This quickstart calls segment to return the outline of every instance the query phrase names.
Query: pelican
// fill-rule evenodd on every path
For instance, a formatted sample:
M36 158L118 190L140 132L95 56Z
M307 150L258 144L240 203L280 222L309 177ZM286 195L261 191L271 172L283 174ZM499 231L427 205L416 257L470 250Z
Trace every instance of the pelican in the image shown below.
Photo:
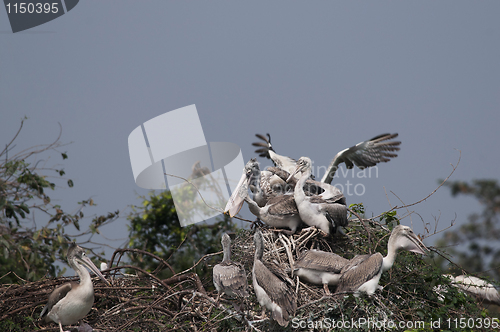
M337 153L331 162L321 180L324 183L331 183L338 167L341 163L345 163L347 168L350 169L355 165L360 168L365 168L373 166L381 162L387 162L392 158L398 157L395 152L400 150L401 141L391 141L399 135L397 133L393 134L386 133L376 136L369 140L361 142L349 148L343 150ZM295 160L291 158L279 155L273 149L271 143L270 134L267 140L263 135L257 134L256 136L266 142L257 142L252 144L261 148L256 151L262 157L266 157L272 160L276 166L289 172L293 172Z
M108 285L110 285L98 269L86 255L84 249L72 242L68 250L67 257L69 265L73 268L80 278L80 283L70 282L58 287L51 293L47 304L42 311L40 317L45 317L45 322L53 321L59 324L60 332L64 332L62 326L73 324L86 316L93 306L94 300L94 293L92 281L89 273L85 267L91 270Z
M239 212L243 204L245 194L243 192L249 188L253 194L253 199L259 207L265 207L269 199L282 195L293 193L297 180L294 178L289 179L290 173L277 167L269 167L266 171L261 171L258 162L253 157L245 166L242 176L226 205L224 212L232 217ZM345 198L339 189L331 185L308 179L304 186L304 190L307 196L320 195L323 199L336 201L340 199L339 203L345 204Z
M223 258L222 262L214 266L213 271L213 282L218 294L224 293L229 296L233 297L244 298L249 296L248 291L248 285L246 277L246 273L242 264L238 262L231 261L231 240L228 234L224 233L221 240L223 248Z
M283 179L268 171L261 171L258 163L254 157L245 166L242 176L226 205L224 213L228 214L232 217L238 213L243 204L244 198L247 194L245 192L250 188L253 194L253 199L259 207L264 207L271 197L275 197L284 193L286 184Z
M295 201L294 196L289 194L270 198L264 207L259 207L257 203L250 198L248 194L243 198L248 204L250 211L262 221L269 226L277 228L288 228L292 231L283 231L288 234L293 234L300 225L302 221L299 214Z
M500 305L500 295L495 286L482 279L472 276L468 276L462 275L454 277L450 275L445 275L452 280L452 285L456 287L477 298L481 302L487 304L491 304Z
M358 297L360 292L364 292L371 296L376 290L383 288L378 285L382 273L388 270L393 266L398 250L405 250L423 254L428 250L420 240L408 226L398 225L393 230L388 242L388 253L385 258L379 252L371 255L362 255L354 257L342 270L338 285L337 292L342 292L351 291L355 293Z
M288 276L275 265L262 260L264 249L263 236L261 232L257 231L254 236L255 253L254 262L252 273L253 277L253 285L256 296L261 306L268 308L272 313L272 318L282 326L287 326L289 322L289 318L294 315L297 308L296 299L296 295L294 291L294 283Z
M292 194L280 195L273 191L272 187L280 186L284 181L279 178L274 183L269 176L267 182L265 191L261 189L260 185L262 182L260 175L261 172L255 159L251 159L245 167L244 173L226 206L224 213L229 214L231 217L239 211L245 200L248 204L250 211L262 221L271 227L282 228L289 228L293 234L301 223L301 221L294 198ZM258 203L248 195L248 184L254 189L256 200L266 205L260 207Z
M317 250L309 250L304 252L294 264L294 274L298 276L309 283L323 285L324 290L326 295L330 295L328 285L337 285L339 281L342 268L349 263L349 260L333 253Z
M294 197L299 213L300 217L307 225L316 227L328 235L331 229L336 230L337 226L345 226L348 224L347 215L347 208L345 204L345 199L340 191L336 188L331 186L341 194L333 195L338 200L327 200L320 196L315 196L307 197L303 189L304 184L311 174L311 167L312 163L309 157L301 157L297 162L294 172L290 175L288 180L292 179L294 175L300 171L302 175L295 186L294 193Z

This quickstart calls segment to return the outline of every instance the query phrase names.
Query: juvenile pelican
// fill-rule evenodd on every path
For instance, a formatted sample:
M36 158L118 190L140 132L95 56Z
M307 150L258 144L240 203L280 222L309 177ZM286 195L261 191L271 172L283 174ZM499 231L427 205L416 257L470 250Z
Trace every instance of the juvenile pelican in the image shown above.
M106 280L99 270L86 255L84 249L72 243L68 250L67 257L69 265L73 268L80 278L80 283L74 282L70 282L58 287L51 293L47 304L42 311L40 318L46 313L45 320L47 322L53 321L59 324L60 332L63 332L62 325L67 325L74 324L87 315L91 309L94 302L94 293L92 281L89 273L85 267L90 269L108 285L111 285Z
M330 164L321 180L324 183L331 183L339 164L344 162L349 170L355 165L360 168L365 168L373 166L381 162L387 162L392 158L397 157L396 151L400 150L399 146L401 142L391 140L396 138L398 134L390 134L386 133L377 136L369 140L361 142L349 148L343 150L337 153ZM272 160L276 166L289 172L293 172L295 160L291 158L283 156L277 154L272 147L269 133L267 140L263 135L257 134L255 135L266 143L258 142L252 144L261 148L256 151L262 157L266 157Z
M248 203L250 211L262 221L271 227L291 229L291 233L294 233L301 223L301 221L293 195L289 194L282 195L278 195L278 190L274 193L272 188L285 182L278 176L274 186L272 181L266 181L266 191L261 188L262 181L260 176L261 172L255 159L251 159L247 164L243 175L228 202L224 213L228 213L231 217L239 211L245 200ZM255 200L249 197L248 188L249 185L255 192L254 196ZM260 207L258 202L265 204Z
M340 278L337 292L346 292L353 291L357 297L361 291L371 295L379 288L378 284L382 273L388 270L393 266L398 250L405 250L423 254L427 251L426 247L408 226L398 225L393 230L388 242L388 252L385 258L379 252L371 255L362 255L354 257L343 269Z
M303 187L306 181L311 176L311 160L306 157L301 157L298 161L294 172L290 175L288 180L292 179L297 172L303 172L294 189L294 198L301 218L303 222L310 226L314 226L329 235L332 228L336 230L337 226L345 226L348 224L347 215L347 208L345 204L345 199L342 194L334 196L338 200L325 200L321 195L311 196L306 196ZM338 189L332 186L334 188L338 191Z
M252 272L253 278L253 285L256 296L261 306L265 307L272 311L272 318L282 326L287 326L289 322L289 317L295 315L297 307L293 281L282 271L276 265L263 261L264 243L263 237L261 232L257 231L254 236L255 251L254 264Z
M461 289L471 295L475 297L481 302L487 304L491 304L500 305L500 295L497 290L495 286L482 279L472 276L468 276L462 275L454 277L450 275L445 275L452 280L452 285Z
M222 262L214 266L213 271L213 283L219 294L224 293L231 297L245 298L249 296L248 291L248 286L245 269L241 263L237 262L231 261L231 240L228 234L224 233L221 241L223 248L223 258Z
M248 204L250 211L262 221L269 226L279 228L288 228L292 231L286 233L293 234L300 225L302 221L299 214L295 200L293 195L287 194L269 199L265 206L261 207L247 195L243 198Z
M294 264L294 274L298 276L309 283L323 285L324 290L326 295L330 295L328 285L337 285L339 281L342 268L349 263L349 260L342 257L334 253L317 250L309 250L304 252Z
M253 199L259 207L264 207L269 199L284 194L286 184L283 179L268 171L261 171L258 163L254 157L245 165L242 176L226 205L224 213L228 214L232 217L238 213L243 204L244 198L247 194L245 192L249 187L253 194Z

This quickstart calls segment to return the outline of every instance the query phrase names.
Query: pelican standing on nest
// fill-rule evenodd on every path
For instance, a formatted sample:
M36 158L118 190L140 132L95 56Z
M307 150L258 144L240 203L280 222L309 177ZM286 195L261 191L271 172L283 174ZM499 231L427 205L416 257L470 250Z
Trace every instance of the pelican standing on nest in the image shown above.
M294 198L301 218L303 222L310 226L314 226L329 235L333 227L334 232L338 226L345 226L348 224L347 215L347 208L345 204L345 198L341 192L336 188L332 186L332 190L337 190L339 194L335 195L330 194L330 200L325 200L321 195L310 196L306 196L303 187L306 181L311 176L312 161L307 157L301 157L297 162L295 170L289 177L288 182L297 172L302 172L302 175L295 186L294 193Z
M245 269L241 263L237 262L231 261L231 240L228 234L224 233L221 241L223 248L223 258L222 262L214 266L213 271L213 283L219 294L224 293L229 296L232 297L244 298L249 296L248 291L248 286Z
M391 141L399 135L397 133L393 134L386 133L376 136L369 140L361 142L349 148L343 150L337 153L328 167L326 172L322 178L321 182L330 184L340 163L345 163L347 168L350 169L355 165L361 169L373 166L381 162L387 162L392 158L397 157L396 151L400 150L401 141ZM268 139L262 135L256 134L257 137L264 141L251 144L261 148L255 151L262 157L266 157L272 160L276 166L289 172L292 172L295 166L295 160L285 156L278 155L272 147L271 142L270 135L267 133Z
M254 236L255 251L254 264L252 272L253 278L253 285L256 296L261 306L268 308L272 313L272 318L282 326L287 326L289 322L290 316L294 315L297 308L296 299L296 295L294 291L294 282L280 269L276 265L263 261L264 243L262 232L257 231Z
M456 287L477 298L481 302L487 304L491 304L500 305L500 295L495 286L482 279L472 276L461 275L454 277L450 275L445 275L452 280L452 285Z
M326 295L330 295L328 285L337 285L340 279L342 268L348 264L349 260L334 253L317 250L309 250L304 252L294 264L294 274L306 281L313 284L323 285L324 290Z
M74 282L67 283L57 288L51 293L47 304L42 311L41 318L46 314L45 319L46 323L52 321L59 324L60 332L63 332L62 325L68 325L76 323L88 314L92 307L94 302L94 293L92 281L89 273L85 267L91 270L108 285L110 285L98 269L86 255L84 249L73 243L69 247L67 255L68 263L78 275L80 279L80 283Z
M370 296L374 294L376 290L382 288L378 286L382 273L388 270L393 266L398 250L405 250L423 254L428 250L421 241L408 226L398 225L393 230L388 242L388 252L385 258L379 252L371 255L362 255L354 257L343 269L340 278L338 287L336 292L354 292L355 296L359 296L360 291L366 293Z
M296 232L297 228L301 225L302 221L293 195L288 194L286 195L278 196L270 199L264 207L259 207L256 202L246 195L244 199L248 204L250 211L262 221L269 226L277 228L289 228L290 231L281 230L286 234L290 235Z

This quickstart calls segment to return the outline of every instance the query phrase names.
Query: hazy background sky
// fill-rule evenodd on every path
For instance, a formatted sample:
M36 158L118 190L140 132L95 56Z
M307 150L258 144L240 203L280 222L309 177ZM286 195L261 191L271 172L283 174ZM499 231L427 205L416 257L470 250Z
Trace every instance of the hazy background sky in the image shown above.
M339 178L334 183L361 183L366 190L363 196L347 196L348 204L364 202L368 216L385 211L400 203L391 190L406 203L412 203L426 196L438 186L437 179L447 177L459 157L458 149L462 151L462 161L451 179L468 181L480 178L499 179L500 67L500 1L415 1L411 2L309 1L108 1L86 0L58 19L24 32L12 34L5 9L0 9L0 143L5 144L13 137L24 115L29 118L17 142L16 150L51 141L57 137L60 122L63 128L62 141L73 143L63 149L70 156L67 161L52 160L63 165L68 177L74 180L74 188L63 187L53 193L53 199L68 211L76 210L78 201L92 197L99 206L86 210L87 214L102 214L119 209L123 217L102 231L113 240L112 246L121 246L127 239L127 205L140 203L137 196L149 192L135 185L129 160L127 138L132 130L149 119L180 107L196 104L207 142L233 142L241 147L245 161L254 156L254 133L271 133L276 152L295 158L305 155L313 158L315 166L327 165L337 151L385 132L398 132L402 143L399 157L379 167L377 176L369 179ZM452 198L447 188L442 188L425 202L411 208L413 225L417 233L423 233L422 220L434 226L434 219L440 217L439 229L447 227L456 215L457 225L465 221L470 213L481 210L473 198ZM254 219L245 206L242 215ZM431 245L440 234L424 241Z

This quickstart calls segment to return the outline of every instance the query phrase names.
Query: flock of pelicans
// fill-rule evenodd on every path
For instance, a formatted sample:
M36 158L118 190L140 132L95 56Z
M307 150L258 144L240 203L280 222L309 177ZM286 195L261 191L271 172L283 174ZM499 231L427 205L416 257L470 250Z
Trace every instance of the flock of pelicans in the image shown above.
M302 157L297 161L277 154L272 147L269 133L267 137L257 135L263 142L253 143L260 148L256 152L271 159L275 165L262 172L256 159L251 159L246 165L241 179L226 206L225 213L235 216L246 200L251 212L267 225L276 228L286 228L285 233L295 233L302 223L318 229L325 236L341 231L340 227L348 224L346 200L342 192L330 184L340 163L345 163L348 169L355 165L361 168L369 167L396 157L400 142L393 140L398 134L383 134L337 153L320 182L312 178L312 162L308 157ZM334 253L317 250L304 251L293 264L292 274L309 283L322 285L326 295L330 295L329 285L337 285L336 292L373 295L378 288L381 275L392 267L399 249L424 254L429 251L409 226L398 225L393 230L389 239L387 256L383 257L380 253L368 255L359 255L349 260ZM110 284L78 245L72 244L67 253L68 263L80 277L80 283L73 282L62 285L54 290L41 314L46 320L58 323L62 332L62 325L74 324L80 320L91 310L94 300L93 285L87 267L106 283ZM254 233L255 254L252 272L253 289L260 305L270 310L272 318L282 326L287 326L291 316L295 315L297 303L294 281L278 265L263 259L264 249L264 239L260 230ZM242 264L231 260L231 241L229 235L224 234L221 241L223 248L223 261L213 267L213 282L218 294L243 299L249 296L247 275ZM482 302L500 305L500 296L493 285L474 277L460 276L452 278L455 286L481 298ZM442 297L442 291L435 289Z

